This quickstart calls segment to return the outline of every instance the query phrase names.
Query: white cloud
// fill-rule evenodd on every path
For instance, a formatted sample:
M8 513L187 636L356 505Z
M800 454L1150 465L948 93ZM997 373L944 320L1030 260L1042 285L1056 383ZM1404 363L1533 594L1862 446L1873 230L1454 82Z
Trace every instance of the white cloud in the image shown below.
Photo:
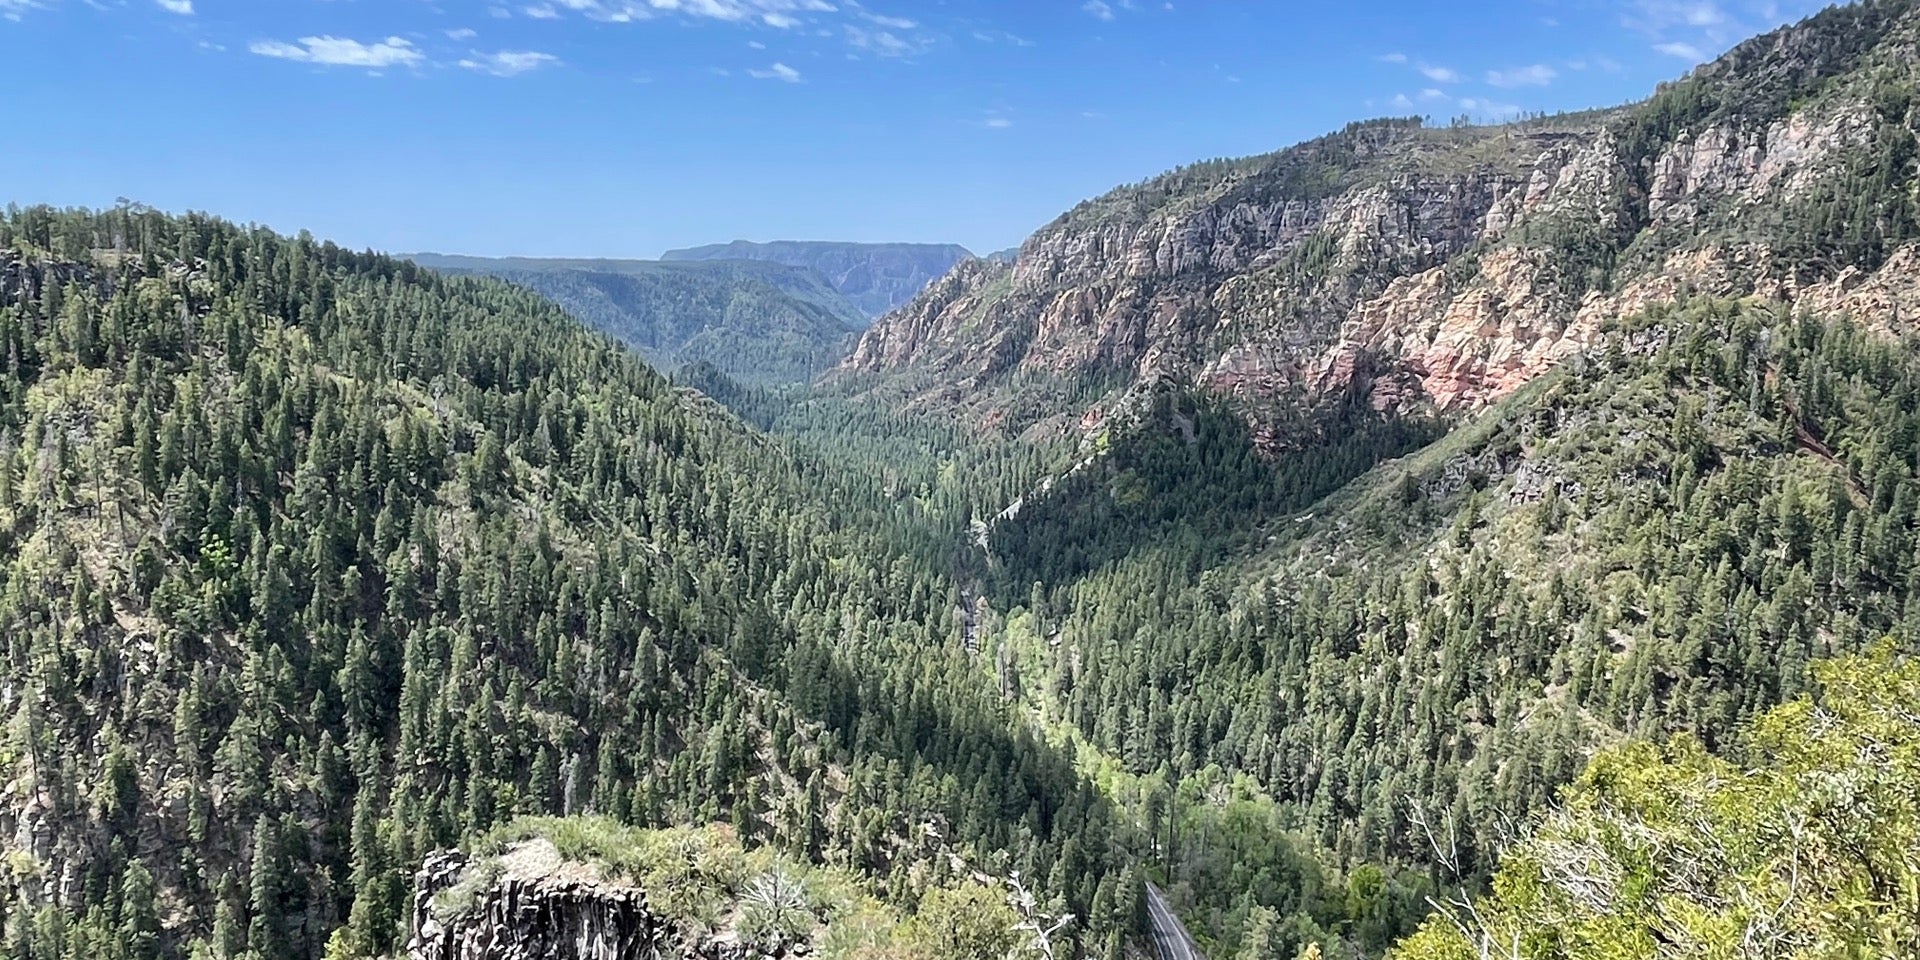
M190 16L195 13L192 0L156 0L156 4L162 9L168 12L180 15Z
M1394 52L1379 56L1377 59L1382 62L1401 64L1408 62L1408 58L1404 53Z
M1007 129L1015 125L1012 120L1004 117L992 117L984 121L984 126L990 129Z
M558 20L576 17L603 23L624 23L681 18L717 21L749 28L758 27L797 31L823 37L839 35L859 52L886 57L906 56L927 49L939 39L937 35L922 32L918 20L869 9L856 0L531 0L530 4L519 8L520 15L536 19ZM514 12L495 6L496 15L513 17ZM834 19L843 21L838 25L825 22ZM1119 0L1124 7L1133 0Z
M1423 101L1443 101L1449 99L1448 95L1444 92L1436 88L1426 88L1419 91L1418 98Z
M257 41L249 46L250 52L263 56L331 66L349 66L377 70L395 66L415 67L425 62L424 54L409 41L398 36L368 44L351 39L326 36L300 38L295 44L279 41Z
M1698 47L1690 43L1674 41L1656 44L1653 48L1660 53L1697 63L1706 60L1706 54Z
M1115 15L1111 6L1103 0L1088 0L1082 5L1082 10L1098 19L1109 22L1115 20Z
M856 25L850 24L845 27L846 41L855 48L879 57L906 57L923 51L927 45L925 41L917 38L903 37L889 30L872 30Z
M1545 86L1551 83L1558 75L1554 69L1543 64L1535 64L1506 70L1489 70L1486 75L1486 82L1494 87L1509 88L1528 86Z
M1459 82L1461 78L1457 71L1450 68L1422 63L1417 66L1418 71L1434 82L1445 83L1454 83Z
M1676 27L1711 28L1727 24L1731 17L1713 0L1634 0L1626 17L1629 25L1636 28L1656 31Z
M1497 120L1507 120L1518 116L1524 111L1517 105L1496 102L1488 100L1468 97L1462 97L1457 102L1461 109L1482 119Z
M460 28L445 31L445 35L450 39L456 41L462 41L472 39L478 36L477 30L469 28Z
M740 23L759 22L783 28L801 23L801 15L810 13L829 14L839 12L840 8L827 0L551 0L547 8L557 7L594 20L606 22L630 22L662 16L678 15Z
M1404 110L1413 108L1414 104L1411 98L1403 94L1396 94L1391 103L1395 108Z
M788 83L797 83L802 82L802 76L799 71L783 63L777 62L767 69L763 70L750 70L749 75L757 79L771 79L778 80Z
M1744 38L1771 28L1786 20L1812 13L1822 3L1818 0L1660 0L1620 0L1621 23L1629 29L1644 35L1657 51L1683 59L1698 62L1707 59L1710 51L1726 48Z
M535 70L548 65L557 64L560 59L548 53L533 51L500 51L492 53L482 53L476 52L469 57L458 61L458 65L467 69L500 77L512 77Z

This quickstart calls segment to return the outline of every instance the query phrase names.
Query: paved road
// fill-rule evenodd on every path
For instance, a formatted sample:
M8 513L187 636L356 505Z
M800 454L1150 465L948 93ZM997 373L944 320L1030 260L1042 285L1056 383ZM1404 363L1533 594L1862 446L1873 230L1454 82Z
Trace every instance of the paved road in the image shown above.
M1204 960L1191 937L1157 886L1149 882L1146 889L1151 931L1157 960Z

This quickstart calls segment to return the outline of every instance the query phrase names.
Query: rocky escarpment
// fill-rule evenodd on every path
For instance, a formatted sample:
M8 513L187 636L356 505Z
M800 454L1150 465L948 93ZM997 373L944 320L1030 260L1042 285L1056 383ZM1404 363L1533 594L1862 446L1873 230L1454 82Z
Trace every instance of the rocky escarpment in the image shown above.
M408 954L414 960L611 960L656 955L674 935L671 926L650 912L642 891L605 885L577 877L523 876L509 873L487 883L486 878L468 876L476 868L469 858L455 851L431 855L418 875ZM464 884L478 888L458 891L470 899L463 903L435 902Z
M109 287L105 276L80 264L56 259L35 259L22 255L19 251L0 249L0 306L38 299L47 287L64 287L76 284L92 286L98 293L104 293Z
M630 884L611 881L592 865L563 862L550 841L525 841L499 858L476 860L454 850L429 855L417 876L407 952L409 960L651 960L665 956L702 960L767 960L807 954L807 943L790 943L768 953L726 935L695 935L691 926L653 910L644 891Z
M1920 17L1912 0L1879 0L1826 12L1800 25L1751 41L1636 107L1493 127L1430 129L1410 120L1369 122L1273 155L1183 169L1084 203L1028 239L1011 270L961 269L874 327L841 370L853 382L991 422L1010 410L1057 414L1051 422L1087 424L1167 383L1238 398L1252 418L1278 422L1356 392L1381 411L1468 412L1495 401L1589 343L1608 319L1696 293L1764 297L1882 312L1920 279L1900 245L1915 238L1911 184ZM1112 385L1103 395L1032 386L1061 380Z

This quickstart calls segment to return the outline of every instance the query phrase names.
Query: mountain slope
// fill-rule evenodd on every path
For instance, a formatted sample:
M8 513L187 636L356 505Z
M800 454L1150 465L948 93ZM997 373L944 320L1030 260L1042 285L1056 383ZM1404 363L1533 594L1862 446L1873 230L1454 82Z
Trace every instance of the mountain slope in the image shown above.
M930 283L973 255L958 244L874 244L814 241L781 241L765 243L737 241L665 252L661 259L668 261L741 260L773 262L812 269L825 277L869 318L877 318L910 301Z
M1911 799L1920 787L1920 726L1910 708L1920 693L1920 668L1885 648L1821 666L1815 692L1769 713L1751 726L1735 760L1718 759L1684 736L1660 746L1642 742L1608 751L1591 764L1559 810L1533 835L1506 852L1494 895L1480 901L1456 900L1395 954L1425 960L1466 960L1494 955L1523 960L1589 960L1625 956L1912 956L1920 951L1920 907L1910 894L1919 880L1912 858L1901 855L1920 822Z
M1165 466L1188 486L1153 472L1165 457L1089 463L1061 504L1040 496L993 524L994 610L975 611L1003 690L1139 781L1160 784L1145 808L1180 811L1159 858L1170 891L1212 953L1233 953L1255 932L1254 905L1281 920L1270 957L1371 930L1365 946L1420 919L1421 875L1448 880L1417 818L1445 834L1461 880L1473 887L1492 870L1496 853L1550 805L1595 749L1627 738L1686 731L1715 751L1734 745L1744 724L1810 685L1810 663L1893 636L1905 650L1920 642L1920 478L1920 342L1752 303L1702 300L1602 328L1592 357L1553 370L1425 448L1379 466L1325 499L1277 514L1239 508L1234 499L1292 495L1325 457L1321 451L1282 455L1266 479L1230 457L1192 405L1157 406L1139 429L1192 454ZM1148 531L1124 550L1085 565L1075 552L1118 522ZM1343 897L1325 894L1321 863L1344 867L1350 885L1374 864L1387 870Z
M843 357L866 318L817 274L804 268L744 261L670 264L650 261L495 259L417 254L407 258L423 266L447 272L486 275L520 284L549 298L586 324L616 336L657 365L668 369L703 361L746 383L768 385L808 381Z
M1115 949L1131 925L1130 889L1109 810L1056 751L1025 734L956 644L946 585L907 563L849 562L887 554L884 510L857 500L815 500L833 480L524 289L203 218L27 209L0 216L0 693L9 728L0 748L0 931L6 956L284 958L382 955L396 942L421 856L523 814L597 813L642 826L725 820L741 839L852 867L890 898L912 898L947 859L917 852L930 824L959 852L994 851L1084 918L1082 941Z
M969 264L869 331L844 369L861 388L928 407L959 405L979 422L1047 423L1051 432L1095 424L1115 410L1137 409L1155 384L1184 384L1231 399L1277 434L1261 438L1270 449L1298 442L1281 428L1293 413L1358 392L1379 410L1455 413L1481 408L1584 347L1601 321L1689 291L1802 299L1825 308L1869 276L1910 291L1920 263L1890 256L1920 231L1914 194L1916 53L1920 21L1910 0L1868 0L1747 42L1639 105L1494 127L1425 128L1414 120L1373 121L1267 156L1199 164L1085 202L1029 238L1012 267ZM1106 383L1091 406L1050 384Z

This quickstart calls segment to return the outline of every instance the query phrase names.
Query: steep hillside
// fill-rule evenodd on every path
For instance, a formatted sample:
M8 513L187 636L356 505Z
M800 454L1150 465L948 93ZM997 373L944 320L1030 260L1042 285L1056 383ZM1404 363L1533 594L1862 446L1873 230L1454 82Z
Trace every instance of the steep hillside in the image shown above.
M1268 156L1198 164L1087 201L1030 237L1011 266L970 262L869 331L843 369L857 387L931 408L958 404L974 421L1087 429L1115 410L1136 410L1155 385L1180 384L1231 399L1270 433L1259 438L1269 449L1302 444L1286 427L1295 414L1356 392L1381 411L1456 414L1483 408L1590 343L1600 322L1688 291L1776 297L1829 307L1874 284L1911 312L1920 260L1891 257L1901 242L1920 235L1913 190L1919 17L1911 0L1866 0L1750 41L1633 107L1490 127L1425 128L1416 120L1374 120ZM1059 385L1102 382L1106 388L1090 405Z
M759 242L737 241L666 252L661 259L669 261L740 260L773 262L811 269L824 276L868 318L877 318L909 302L933 281L973 255L963 247L950 244L882 244L800 241Z
M1131 843L1063 755L1024 732L957 644L948 583L890 554L886 505L832 492L817 468L698 397L681 393L631 354L522 288L197 217L26 209L0 216L0 698L9 726L0 750L0 953L14 957L352 957L385 954L403 937L412 876L424 857L522 814L596 813L644 827L725 821L742 841L849 867L887 899L911 898L944 858L919 851L933 832L953 851L1023 873L1084 920L1068 937L1117 955L1139 886L1117 853Z
M1814 956L1920 956L1920 904L1912 895L1920 874L1906 850L1920 819L1912 799L1920 788L1920 721L1910 709L1920 694L1920 666L1884 647L1821 666L1815 691L1756 720L1732 760L1713 757L1687 736L1658 745L1641 742L1608 751L1589 766L1560 809L1533 835L1506 852L1493 897L1452 901L1394 955L1412 960L1470 960L1496 955L1519 960L1596 960L1626 956L1738 956L1767 960Z
M1323 893L1316 863L1437 865L1422 819L1443 834L1464 878L1485 876L1497 851L1545 809L1597 746L1683 730L1716 751L1735 744L1743 724L1809 686L1811 662L1892 636L1907 650L1920 640L1920 419L1920 340L1895 340L1849 319L1819 319L1753 303L1703 300L1600 327L1591 356L1556 368L1419 451L1386 463L1314 504L1292 498L1331 465L1322 451L1281 455L1266 476L1228 455L1192 402L1154 407L1139 432L1110 434L1115 448L1187 447L1187 457L1123 455L1090 463L1068 481L1100 493L1033 502L994 525L995 610L978 612L1002 689L1135 777L1158 778L1161 807L1182 810L1164 868L1216 952L1233 950L1251 935L1254 903L1283 920L1275 957L1355 922L1354 900ZM1398 930L1412 917L1388 909L1426 870L1369 886L1375 929ZM1124 549L1086 555L1117 524L1142 532ZM1290 824L1287 843L1248 823Z
M708 363L744 383L766 385L805 382L841 360L867 319L820 276L807 268L743 261L704 263L604 260L495 259L417 254L407 258L418 264L445 272L491 276L524 286L556 302L576 318L623 341L658 366L670 370L686 364Z

